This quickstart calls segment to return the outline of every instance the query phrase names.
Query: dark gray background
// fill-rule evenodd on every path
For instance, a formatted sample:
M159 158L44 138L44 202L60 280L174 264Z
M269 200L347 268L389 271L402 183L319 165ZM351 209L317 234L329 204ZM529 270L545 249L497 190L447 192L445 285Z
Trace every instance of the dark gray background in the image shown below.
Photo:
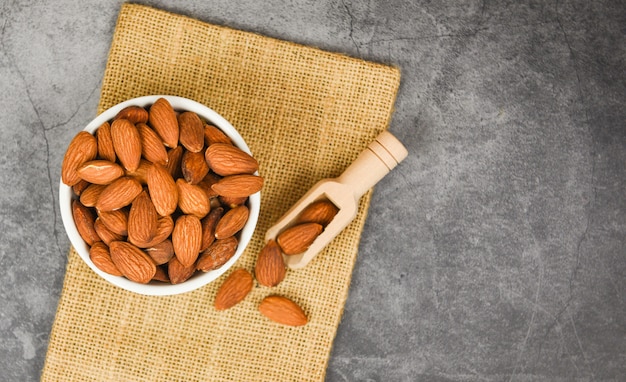
M402 81L390 130L406 144L411 155L376 187L363 236L348 300L329 363L327 381L626 381L626 127L626 4L622 1L381 1L324 0L320 1L210 1L172 2L139 1L199 19L401 67ZM106 59L121 1L2 1L0 17L0 289L0 381L38 381L63 280L69 243L58 212L57 191L62 156L69 141L95 115Z

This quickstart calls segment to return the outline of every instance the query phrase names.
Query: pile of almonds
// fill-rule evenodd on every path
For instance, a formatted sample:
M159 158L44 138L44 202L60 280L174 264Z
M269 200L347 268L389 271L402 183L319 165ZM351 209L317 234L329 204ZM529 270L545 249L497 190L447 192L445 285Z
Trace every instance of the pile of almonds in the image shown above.
M298 216L291 226L279 234L276 240L269 240L258 255L255 267L255 275L258 282L262 285L269 287L277 286L285 277L286 269L282 254L289 256L300 254L308 248L330 222L338 212L338 208L330 201L324 199L315 202L306 207ZM215 300L215 309L220 310L229 309L245 299L253 287L253 277L246 269L237 269L228 276L218 291ZM276 322L290 326L304 326L308 321L306 314L296 303L285 297L276 295L271 295L262 300L259 310L263 315Z
M130 106L120 111L113 119L100 126L93 135L84 131L77 134L68 147L62 165L62 181L72 188L76 197L72 203L73 217L80 235L90 248L90 258L99 269L113 275L122 276L139 283L147 283L153 280L177 284L185 281L198 271L205 272L220 268L233 256L238 245L238 234L247 222L249 214L247 203L249 196L261 190L264 178L254 174L258 168L258 163L253 157L236 147L223 132L189 111L175 111L165 98L160 98L148 109L138 106Z

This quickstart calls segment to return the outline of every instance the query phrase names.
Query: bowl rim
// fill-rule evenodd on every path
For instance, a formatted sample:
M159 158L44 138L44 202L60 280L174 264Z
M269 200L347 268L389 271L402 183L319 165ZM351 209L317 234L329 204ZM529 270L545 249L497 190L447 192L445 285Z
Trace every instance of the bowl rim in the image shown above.
M155 296L175 295L192 291L208 284L218 278L234 265L249 244L257 225L260 207L260 191L249 197L249 218L241 232L237 249L233 257L226 262L221 268L207 272L198 272L188 280L179 284L171 284L152 281L147 284L141 284L130 280L122 276L114 276L102 271L94 265L89 256L89 248L78 232L73 218L71 204L74 198L72 187L66 185L60 179L59 194L59 206L64 227L71 243L83 261L97 274L110 283L125 290L144 295ZM176 110L192 111L221 129L232 141L239 148L251 155L251 151L241 135L225 118L210 108L196 101L182 97L170 95L148 95L130 99L117 104L106 110L89 122L83 130L93 134L103 123L113 119L123 108L134 105L145 107L150 105L160 98L165 98L172 106Z

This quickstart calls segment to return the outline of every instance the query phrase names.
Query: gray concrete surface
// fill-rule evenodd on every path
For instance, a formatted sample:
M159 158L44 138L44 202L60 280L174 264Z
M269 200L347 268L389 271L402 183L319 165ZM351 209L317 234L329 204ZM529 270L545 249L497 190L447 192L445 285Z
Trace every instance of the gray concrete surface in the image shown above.
M551 1L367 1L345 0L307 1L209 1L175 2L141 0L146 4L213 22L401 67L403 77L391 129L409 148L410 157L383 180L375 190L350 293L328 366L327 381L626 381L626 76L626 4L622 1L555 0ZM0 381L38 381L62 283L69 244L58 213L57 188L63 151L71 138L95 114L103 72L120 1L52 1L4 0L0 9L0 310Z

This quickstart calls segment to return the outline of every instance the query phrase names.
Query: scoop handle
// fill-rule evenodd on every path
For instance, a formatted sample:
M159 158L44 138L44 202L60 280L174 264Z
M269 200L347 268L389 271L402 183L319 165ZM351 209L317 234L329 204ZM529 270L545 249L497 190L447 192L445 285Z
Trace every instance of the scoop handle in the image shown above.
M408 156L408 151L399 140L387 131L384 131L363 150L355 160L337 179L338 182L350 187L354 194L355 200L357 200L376 184L389 172Z

